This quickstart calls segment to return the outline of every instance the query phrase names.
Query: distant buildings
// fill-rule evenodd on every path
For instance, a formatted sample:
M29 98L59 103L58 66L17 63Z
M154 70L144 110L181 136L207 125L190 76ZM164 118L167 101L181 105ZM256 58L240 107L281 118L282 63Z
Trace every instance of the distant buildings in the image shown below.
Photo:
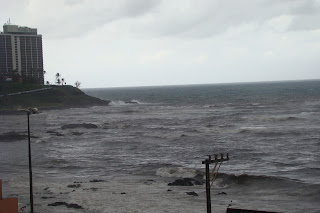
M3 25L3 32L0 33L0 76L3 80L7 80L18 79L35 83L44 84L43 52L42 47L42 35L38 35L36 28L23 27L7 23Z

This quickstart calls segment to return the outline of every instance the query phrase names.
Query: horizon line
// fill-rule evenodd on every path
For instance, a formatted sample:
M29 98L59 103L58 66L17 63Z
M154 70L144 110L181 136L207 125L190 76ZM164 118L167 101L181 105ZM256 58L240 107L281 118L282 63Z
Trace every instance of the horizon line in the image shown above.
M296 80L278 80L256 81L240 82L242 81L236 82L223 82L217 83L219 82L213 83L204 83L178 84L159 85L151 85L133 86L123 86L105 87L86 87L80 89L112 89L131 88L137 88L156 87L171 87L188 86L192 86L211 85L238 84L244 84L263 83L271 83L290 82L309 81L320 81L320 79L300 79Z

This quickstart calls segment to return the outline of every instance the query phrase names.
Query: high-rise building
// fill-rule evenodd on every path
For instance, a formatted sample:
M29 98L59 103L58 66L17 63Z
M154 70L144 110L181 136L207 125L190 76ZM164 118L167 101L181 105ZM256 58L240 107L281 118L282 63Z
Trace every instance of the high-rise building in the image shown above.
M37 29L35 28L23 27L7 23L3 25L3 32L0 33L0 73L1 77L11 78L15 75L19 74L23 79L27 80L31 80L40 84L44 83L43 53L42 48L42 35L37 34Z

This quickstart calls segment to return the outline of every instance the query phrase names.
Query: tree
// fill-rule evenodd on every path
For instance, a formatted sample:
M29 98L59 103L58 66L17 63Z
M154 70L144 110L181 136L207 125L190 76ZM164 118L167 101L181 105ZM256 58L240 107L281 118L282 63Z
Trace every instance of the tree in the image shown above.
M61 77L60 73L56 73L56 82L59 86L61 83L60 77Z
M75 88L79 88L81 84L81 82L77 81L76 81L74 85L77 87Z
M64 78L63 77L61 80L61 85L67 84L66 83Z
M50 85L50 82L48 81L46 81L46 85Z

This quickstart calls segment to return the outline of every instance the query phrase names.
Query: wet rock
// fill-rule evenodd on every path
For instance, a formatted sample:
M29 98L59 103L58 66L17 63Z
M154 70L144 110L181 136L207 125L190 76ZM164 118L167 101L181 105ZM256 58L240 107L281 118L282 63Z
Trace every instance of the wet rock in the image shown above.
M167 191L169 192L173 190L169 189Z
M197 196L199 195L195 192L193 191L191 192L186 192L188 195Z
M80 184L71 184L66 187L70 188L78 188L82 185Z
M219 192L221 193L217 193L217 195L227 195L227 193L225 192Z
M80 128L93 129L98 128L98 126L94 124L90 123L84 123L80 124L70 124L64 125L60 128L64 130L67 129L71 129Z
M178 179L173 182L168 184L170 186L192 186L194 185L192 181L191 182L191 178L184 178L182 179Z
M126 194L126 192L122 192L121 194Z
M66 206L67 208L82 209L83 209L83 207L77 204L72 204L74 203L69 204L65 202L56 202L54 203L49 204L46 206Z
M182 179L178 179L173 182L168 184L170 186L189 186L200 185L204 184L204 180L198 179L188 178L184 178Z

